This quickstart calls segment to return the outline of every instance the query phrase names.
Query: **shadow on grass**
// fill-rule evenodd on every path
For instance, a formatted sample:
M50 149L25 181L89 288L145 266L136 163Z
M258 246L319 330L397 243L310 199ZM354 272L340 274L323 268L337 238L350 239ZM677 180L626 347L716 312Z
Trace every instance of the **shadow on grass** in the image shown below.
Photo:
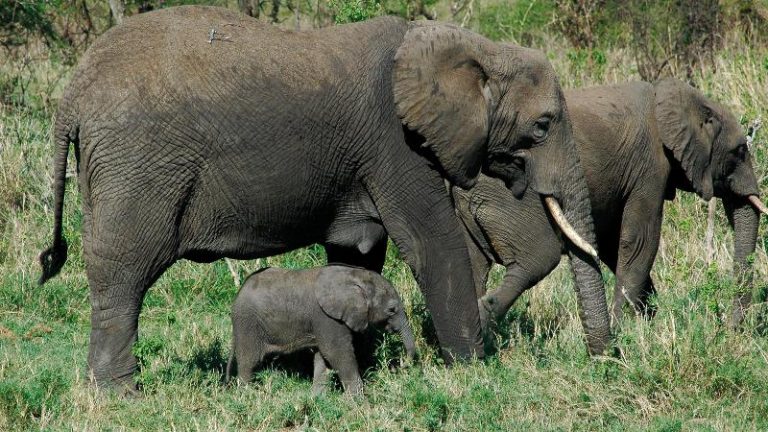
M393 369L400 365L400 359L405 357L405 351L401 342L393 343L394 336L389 335L383 330L376 328L370 328L366 331L358 334L353 334L353 343L360 372L364 379L382 367ZM255 372L264 371L279 372L293 378L310 381L313 377L314 350L306 349L270 358ZM205 356L193 356L190 362L207 371L218 370L219 363ZM343 390L340 381L335 376L331 387L339 391ZM225 375L227 359L222 358L224 372L221 376L221 382L226 384ZM261 374L255 373L255 380L258 381ZM236 367L233 373L233 380L237 375ZM215 352L217 347L212 347Z
M228 359L224 351L220 338L216 338L207 346L200 347L194 351L192 355L186 362L186 368L191 371L198 370L204 373L215 373L220 375L222 380L226 371Z

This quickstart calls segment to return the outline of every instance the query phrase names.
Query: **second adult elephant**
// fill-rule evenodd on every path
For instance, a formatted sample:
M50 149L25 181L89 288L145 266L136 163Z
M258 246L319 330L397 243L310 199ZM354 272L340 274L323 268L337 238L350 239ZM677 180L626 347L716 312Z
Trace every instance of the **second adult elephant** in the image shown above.
M587 180L596 228L600 257L617 276L612 313L616 321L621 319L624 305L628 303L637 311L652 313L646 300L656 290L649 274L659 245L664 200L674 198L676 190L694 191L707 201L713 196L722 198L730 224L734 230L734 265L740 282L749 288L748 256L754 251L760 210L766 212L765 206L759 201L758 185L742 128L732 113L685 83L670 79L655 84L639 83L566 91L567 102L574 124L574 133ZM536 284L558 265L564 244L551 217L536 194L527 194L519 201L495 179L483 177L472 191L452 188L457 211L468 230L482 320L502 317L522 293ZM505 265L507 270L500 288L484 295L487 274L493 262ZM746 292L734 299L734 323L739 323L750 297Z
M577 157L562 93L551 65L539 51L497 44L459 27L437 23L411 23L391 17L307 32L288 32L225 9L192 6L165 9L133 17L99 37L82 59L60 104L55 127L55 221L53 246L42 254L43 281L57 273L67 258L61 226L65 172L69 143L74 143L83 208L83 251L91 293L92 315L89 363L97 382L129 382L137 363L130 350L138 335L138 318L145 292L170 265L182 258L206 263L222 257L249 258L268 256L316 243L327 246L329 260L381 269L387 233L400 249L424 293L446 360L482 356L480 324L467 249L443 179L471 188L480 170L503 179L520 193L527 187L561 203L566 214L575 214L574 228L588 242L594 240L586 183ZM608 312L597 263L584 253L578 269L595 282L582 296L589 347L594 352L603 351L609 332Z

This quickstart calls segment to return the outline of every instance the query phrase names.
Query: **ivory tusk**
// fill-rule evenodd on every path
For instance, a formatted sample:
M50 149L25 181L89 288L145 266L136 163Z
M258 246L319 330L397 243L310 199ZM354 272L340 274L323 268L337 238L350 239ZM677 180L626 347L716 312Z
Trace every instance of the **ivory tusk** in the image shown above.
M594 257L598 257L597 251L575 231L571 224L566 219L560 206L554 197L545 195L544 200L548 210L563 233L575 246Z
M750 202L756 209L764 214L768 215L768 207L760 200L758 196L754 195L750 195L749 194L748 199Z

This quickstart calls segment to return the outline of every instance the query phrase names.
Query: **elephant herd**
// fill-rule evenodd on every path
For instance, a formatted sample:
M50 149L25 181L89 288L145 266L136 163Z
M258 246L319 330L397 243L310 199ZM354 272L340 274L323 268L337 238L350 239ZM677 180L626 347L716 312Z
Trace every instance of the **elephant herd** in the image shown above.
M435 22L408 22L392 17L304 32L289 32L223 8L183 6L141 14L112 29L95 41L81 60L60 103L54 130L54 229L52 245L41 254L42 283L59 273L67 258L67 245L61 230L68 149L73 145L83 214L82 240L92 309L88 365L98 385L132 385L137 363L131 349L138 336L138 318L146 290L179 258L208 263L221 258L250 259L274 255L316 243L325 246L329 261L381 272L388 237L397 245L424 295L446 363L484 357L482 333L525 291L546 276L566 253L570 259L587 347L591 355L605 352L626 302L636 311L653 315L647 298L656 290L649 273L658 248L664 199L672 199L677 189L695 192L705 199L721 198L735 233L735 267L743 281L749 279L748 256L754 251L760 211L765 212L743 131L733 114L688 85L672 80L563 91L547 56L536 50L491 41L458 26ZM610 312L597 257L616 273L616 294ZM486 274L494 261L508 268L501 287L485 293ZM750 298L736 298L738 321Z

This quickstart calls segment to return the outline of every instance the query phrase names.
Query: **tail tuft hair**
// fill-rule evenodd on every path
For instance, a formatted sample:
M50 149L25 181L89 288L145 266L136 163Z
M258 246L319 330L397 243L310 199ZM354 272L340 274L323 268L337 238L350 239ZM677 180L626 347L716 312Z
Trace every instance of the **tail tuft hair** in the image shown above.
M63 238L58 241L54 242L53 246L47 249L40 254L39 259L42 269L42 274L38 282L42 286L46 281L55 276L59 273L67 259L67 251L68 247L66 242Z

